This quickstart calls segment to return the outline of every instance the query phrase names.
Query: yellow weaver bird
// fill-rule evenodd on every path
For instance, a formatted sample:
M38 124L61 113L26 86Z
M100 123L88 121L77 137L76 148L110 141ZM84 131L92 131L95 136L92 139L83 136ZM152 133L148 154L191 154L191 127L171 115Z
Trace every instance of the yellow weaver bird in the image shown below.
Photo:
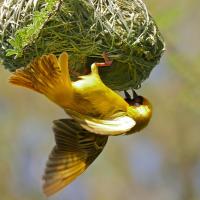
M134 93L133 99L125 90L125 99L105 85L102 81L98 73L98 68L107 64L95 63L91 65L91 73L83 76L79 76L77 81L71 82L68 64L68 54L64 51L58 58L52 54L46 55L36 58L23 69L19 69L10 76L10 82L16 85L27 87L44 95L59 106L64 109L66 113L72 117L72 119L67 119L55 120L53 129L55 134L56 145L50 155L47 164L44 176L44 184L43 188L46 195L51 195L58 191L70 183L88 167L102 151L107 141L108 136L112 136L124 134L131 134L140 130L147 126L152 114L152 107L147 99Z

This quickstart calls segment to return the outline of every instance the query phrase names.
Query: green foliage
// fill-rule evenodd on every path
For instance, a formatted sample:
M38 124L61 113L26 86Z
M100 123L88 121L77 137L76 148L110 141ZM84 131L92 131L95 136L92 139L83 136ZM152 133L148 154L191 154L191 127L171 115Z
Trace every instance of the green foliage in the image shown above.
M6 52L6 56L16 55L16 57L20 57L23 55L23 51L24 49L27 45L32 43L38 36L44 24L47 20L50 14L54 11L55 7L55 4L59 1L57 0L45 0L46 6L39 11L34 11L32 21L33 22L25 27L24 27L17 30L14 37L9 39L8 40L12 47L12 49L7 49Z
M149 14L145 4L140 0L120 0L112 1L90 0L79 0L61 1L49 0L44 5L44 1L36 0L39 4L34 11L30 9L22 14L23 9L17 11L19 27L16 27L5 14L0 15L0 23L1 21L1 16L5 17L9 26L6 25L5 20L3 20L3 41L2 50L0 47L0 57L2 57L5 67L11 71L13 71L20 67L24 67L34 58L41 55L51 53L58 55L64 51L68 51L70 58L69 63L75 74L81 74L85 71L85 67L90 65L94 62L102 62L102 52L108 52L110 57L113 61L113 65L108 69L99 69L103 80L109 87L115 90L124 90L130 88L139 88L142 82L148 78L152 70L159 61L165 47L162 36L153 19ZM27 7L27 3L31 7L31 0L25 0L22 7ZM17 12L11 12L14 19ZM58 1L59 9L55 8ZM27 20L24 15L30 16ZM13 7L11 6L11 10L13 11ZM77 78L72 75L72 78Z

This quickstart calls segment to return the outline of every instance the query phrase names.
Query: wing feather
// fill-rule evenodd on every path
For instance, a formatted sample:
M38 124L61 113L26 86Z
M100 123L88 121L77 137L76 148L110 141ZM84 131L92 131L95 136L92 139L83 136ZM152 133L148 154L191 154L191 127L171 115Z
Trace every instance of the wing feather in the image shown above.
M81 114L71 110L67 110L65 111L81 125L79 126L81 126L88 131L101 135L105 135L112 136L124 134L129 131L135 126L136 122L131 118L127 116L123 113L119 114L120 115L111 116L110 119L100 119L84 115Z
M44 182L43 188L45 195L49 196L60 190L66 186L70 183L82 173L87 169L87 168L95 159L102 151L107 141L108 137L106 136L102 136L91 133L84 129L76 122L72 119L62 119L54 121L54 126L53 128L55 135L56 146L55 146L50 155L48 160L43 178Z

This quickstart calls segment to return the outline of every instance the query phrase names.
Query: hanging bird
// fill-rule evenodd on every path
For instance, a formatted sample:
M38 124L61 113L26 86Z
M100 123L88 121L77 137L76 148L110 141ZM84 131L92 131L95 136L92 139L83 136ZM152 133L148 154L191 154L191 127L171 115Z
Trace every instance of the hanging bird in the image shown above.
M44 191L47 195L51 195L70 183L88 167L99 154L105 146L108 136L113 136L123 134L130 134L139 131L148 125L152 112L152 107L150 103L146 98L139 96L133 90L133 99L125 90L125 99L109 88L102 82L98 72L98 67L106 66L112 64L107 60L103 63L95 63L91 65L91 73L87 75L81 76L75 81L71 81L69 72L68 59L68 54L64 52L57 58L55 55L51 54L36 58L23 69L19 69L14 72L10 78L10 82L16 85L27 87L44 95L59 106L64 109L66 113L72 117L72 119L66 119L55 121L54 132L55 132L56 146L50 156L44 176Z

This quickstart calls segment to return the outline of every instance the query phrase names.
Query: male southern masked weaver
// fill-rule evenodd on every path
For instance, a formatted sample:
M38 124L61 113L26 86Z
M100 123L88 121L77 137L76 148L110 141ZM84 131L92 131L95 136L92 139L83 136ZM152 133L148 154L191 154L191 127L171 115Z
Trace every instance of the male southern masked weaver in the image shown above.
M61 119L54 122L54 129L56 145L50 155L46 167L45 173L43 177L44 181L43 189L47 196L55 193L70 183L88 167L102 151L106 143L109 136L114 136L122 134L131 134L140 130L147 126L152 114L152 107L147 99L134 93L133 99L125 90L125 99L110 89L102 82L98 72L98 67L106 66L106 64L98 63L91 64L91 73L83 76L79 76L77 81L71 81L69 72L68 61L68 54L64 51L58 58L52 54L46 55L36 58L25 67L14 72L10 78L10 82L16 85L27 87L44 95L63 109L73 119Z

